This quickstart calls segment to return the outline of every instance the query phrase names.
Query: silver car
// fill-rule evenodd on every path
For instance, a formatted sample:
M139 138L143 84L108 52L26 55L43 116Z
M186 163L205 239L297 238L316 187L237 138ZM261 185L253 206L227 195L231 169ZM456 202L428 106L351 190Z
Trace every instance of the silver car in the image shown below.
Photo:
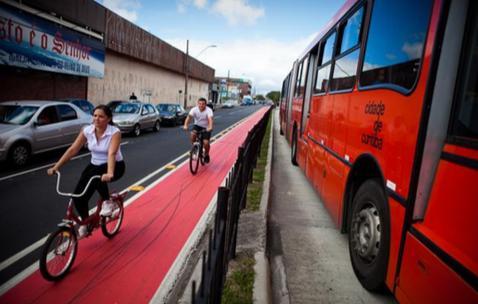
M141 134L141 130L151 128L157 132L160 130L160 115L153 105L140 102L125 102L116 106L113 112L113 123L123 132L131 132L134 136L138 136Z
M82 127L92 123L92 116L84 112L74 105L55 101L8 101L6 102L0 102L0 161L8 160L17 166L21 166L27 163L31 155L67 146L71 144L75 139Z

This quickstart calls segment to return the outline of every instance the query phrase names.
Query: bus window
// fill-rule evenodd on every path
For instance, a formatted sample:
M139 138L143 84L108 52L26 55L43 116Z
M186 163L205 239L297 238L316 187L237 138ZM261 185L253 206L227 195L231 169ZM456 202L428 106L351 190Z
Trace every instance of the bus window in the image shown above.
M342 54L348 50L358 45L360 41L361 26L363 18L363 7L362 7L350 17L345 24L342 30L342 37L341 41L340 54Z
M330 69L331 65L330 63L332 58L336 35L335 32L329 36L323 45L322 58L319 62L319 66L317 70L316 81L315 83L314 94L326 93L327 89L330 75Z
M300 96L304 96L305 92L305 85L308 68L308 57L306 57L302 62L301 64L302 68L302 72L300 78L299 94Z
M362 69L359 82L361 87L370 86L386 86L404 93L410 91L416 82L420 67L420 62L422 55L431 12L432 0L417 1L413 0L395 1L379 0L374 2Z
M361 26L363 18L363 7L362 7L352 15L341 28L340 54L335 62L333 74L330 84L330 91L343 90L348 90L353 88L355 83L355 79L360 50L359 46L360 42L360 38Z
M296 97L300 96L300 86L302 71L303 63L301 62L298 67L297 70L297 76L295 88L294 93L294 97Z
M458 81L458 86L457 95L455 99L455 113L452 119L450 135L452 136L451 141L473 147L478 149L478 75L476 72L478 68L478 28L476 19L472 19L473 24L464 48L466 50L463 58L462 71L458 74L462 76Z

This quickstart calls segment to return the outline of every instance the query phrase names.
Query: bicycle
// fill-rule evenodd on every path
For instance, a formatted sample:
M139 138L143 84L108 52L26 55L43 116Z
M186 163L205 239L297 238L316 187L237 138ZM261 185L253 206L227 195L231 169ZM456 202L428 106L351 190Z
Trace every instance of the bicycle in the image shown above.
M201 165L205 165L204 157L203 138L203 134L207 131L204 130L197 132L197 134L195 142L194 142L190 151L189 160L189 165L190 171L194 176L197 172L199 167L199 163L201 163Z
M50 234L44 244L39 262L41 275L48 281L57 281L62 279L68 273L74 262L77 252L79 240L90 235L96 229L101 226L102 233L108 238L114 237L119 231L124 215L124 210L123 203L128 191L121 193L111 193L110 200L115 206L110 216L100 216L100 212L103 202L101 198L97 203L96 211L85 219L81 219L74 214L73 205L73 197L79 197L83 196L93 180L101 177L98 175L91 177L82 194L64 193L59 190L61 174L57 170L57 185L56 190L59 195L63 196L70 197L65 217L58 225L59 228L54 232ZM78 230L81 225L86 225L88 231L84 237L79 238Z

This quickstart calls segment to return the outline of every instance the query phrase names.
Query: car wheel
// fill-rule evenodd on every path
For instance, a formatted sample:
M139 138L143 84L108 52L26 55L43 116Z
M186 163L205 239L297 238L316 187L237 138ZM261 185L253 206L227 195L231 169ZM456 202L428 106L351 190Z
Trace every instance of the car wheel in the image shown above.
M160 124L159 120L155 122L153 129L155 132L159 132L160 130Z
M25 143L16 143L18 144L14 144L10 150L10 161L12 161L15 166L21 166L25 165L28 161L30 157L30 147Z
M133 135L137 137L141 134L141 129L139 124L136 124L134 127L133 131Z

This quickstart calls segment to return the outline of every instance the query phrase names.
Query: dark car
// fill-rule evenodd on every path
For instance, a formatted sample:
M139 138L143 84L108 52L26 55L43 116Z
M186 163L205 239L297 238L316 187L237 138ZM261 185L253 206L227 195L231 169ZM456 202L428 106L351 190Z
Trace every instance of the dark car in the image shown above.
M75 105L86 113L92 115L93 113L94 108L95 108L93 104L87 100L83 99L69 98L65 99L61 99L61 101L67 102L71 103Z
M211 108L212 111L215 111L215 104L210 101L207 103L207 105L210 109Z
M119 104L124 103L129 101L121 100L113 100L109 102L108 101L107 105L110 109L113 113L115 109Z
M156 107L160 114L161 119L161 123L170 125L175 126L179 124L183 124L187 116L187 113L181 105L177 104L167 103L164 104L160 104L156 105Z

